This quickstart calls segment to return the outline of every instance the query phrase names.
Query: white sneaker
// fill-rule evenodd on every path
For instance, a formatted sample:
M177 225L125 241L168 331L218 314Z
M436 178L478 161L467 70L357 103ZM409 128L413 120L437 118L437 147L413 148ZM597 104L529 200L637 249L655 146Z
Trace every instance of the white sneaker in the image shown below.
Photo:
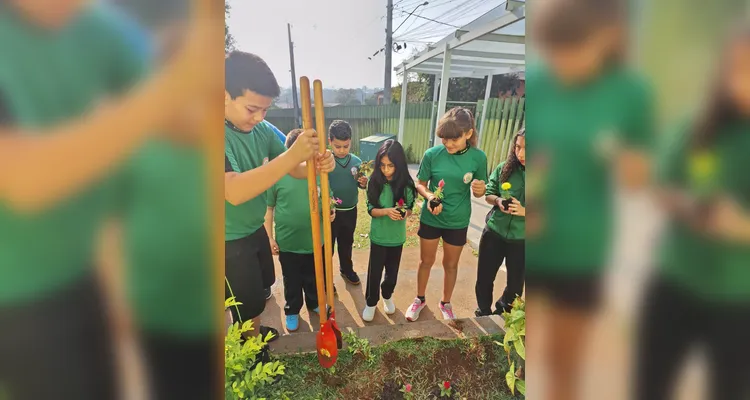
M376 311L376 307L374 307L366 306L362 314L362 319L367 322L371 322L374 318L375 313Z
M412 304L407 311L405 316L408 321L413 322L417 320L421 311L426 305L426 304L422 302L419 298L415 298L414 302Z
M395 303L393 301L391 297L391 299L387 299L383 298L384 306L384 311L387 315L391 315L395 313L396 309Z
M455 316L452 310L452 306L451 303L447 303L444 305L441 303L439 303L439 308L445 320L451 320L455 319Z

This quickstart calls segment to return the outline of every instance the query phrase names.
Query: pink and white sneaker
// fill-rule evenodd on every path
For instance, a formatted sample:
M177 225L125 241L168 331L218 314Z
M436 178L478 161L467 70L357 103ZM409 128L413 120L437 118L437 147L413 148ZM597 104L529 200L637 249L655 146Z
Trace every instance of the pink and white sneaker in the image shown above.
M444 305L441 303L439 303L439 308L445 320L451 320L455 319L455 316L452 310L452 306L451 303L447 303Z
M426 303L423 303L419 298L415 298L414 302L412 304L407 311L405 315L407 321L413 322L417 320L422 309L426 306Z

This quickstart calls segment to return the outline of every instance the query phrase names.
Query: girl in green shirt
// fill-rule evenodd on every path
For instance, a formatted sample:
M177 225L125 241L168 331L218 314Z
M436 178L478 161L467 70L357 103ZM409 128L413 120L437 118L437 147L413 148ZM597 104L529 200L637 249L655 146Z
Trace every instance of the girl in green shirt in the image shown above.
M526 216L529 229L526 241L526 273L528 309L534 310L535 325L554 327L554 332L547 332L545 344L548 356L540 365L549 365L550 388L554 388L556 398L578 398L579 369L590 329L601 298L601 283L610 259L614 230L614 206L613 175L628 189L644 185L648 180L648 153L652 131L652 100L649 87L637 72L627 67L625 57L628 34L628 3L624 0L555 0L537 3L528 29L541 62L529 63L527 70L527 129L534 132L527 157L531 162L534 176L529 182L541 190L529 190L527 201L531 203ZM538 330L529 335L541 335Z
M497 314L510 310L514 299L522 295L525 275L525 131L524 128L514 136L507 160L499 164L491 176L487 188L486 202L493 206L488 216L487 224L481 237L479 245L477 280L475 287L478 308L474 314L479 317L492 314L491 306L495 277L504 260L507 268L507 284L502 296L495 304Z
M398 141L388 140L381 147L376 156L374 169L367 188L367 198L368 212L373 218L370 231L371 245L366 290L366 306L363 312L363 320L368 322L373 320L381 289L384 302L384 310L386 314L393 314L396 310L392 297L396 284L403 246L406 240L406 219L411 213L416 195L415 185L409 173L404 149ZM385 278L381 277L385 269Z
M669 219L658 258L659 268L646 296L639 337L636 392L639 399L663 399L672 397L670 390L684 358L695 346L702 346L707 350L709 393L716 399L738 399L750 396L750 348L746 342L750 334L750 174L750 85L750 30L746 27L731 38L722 57L723 65L718 71L716 90L702 114L696 120L682 126L667 140L658 160L660 199Z
M487 171L487 158L484 152L478 149L474 117L468 109L457 107L447 112L440 120L435 134L442 139L442 144L426 150L418 174L417 192L426 199L423 203L419 230L421 258L418 274L417 297L407 311L405 316L408 321L416 321L425 305L425 293L431 269L435 261L439 242L442 237L444 254L443 263L445 274L443 297L438 306L445 320L455 319L450 302L456 281L458 264L463 247L466 243L471 213L471 193L476 197L483 197L486 191Z

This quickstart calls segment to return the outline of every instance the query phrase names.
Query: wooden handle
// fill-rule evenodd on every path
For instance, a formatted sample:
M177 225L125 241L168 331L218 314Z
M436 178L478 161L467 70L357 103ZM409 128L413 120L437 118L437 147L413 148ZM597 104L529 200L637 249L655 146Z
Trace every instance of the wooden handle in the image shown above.
M313 155L307 162L308 197L310 205L310 215L312 231L312 240L314 257L316 280L316 286L318 297L318 303L321 328L327 319L325 308L326 301L324 284L325 274L324 269L320 228L321 223L320 218L318 189L316 175L316 157ZM300 78L300 89L302 120L304 129L314 129L313 124L311 99L310 82L308 78L304 76ZM324 193L321 187L321 193ZM321 196L325 199L327 196Z
M334 303L333 276L332 247L332 236L330 219L324 221L323 227L324 245L325 276L327 291L327 302L333 311ZM315 111L316 129L320 138L319 147L319 154L325 154L327 147L327 130L325 122L323 92L322 82L316 79L313 84L315 103ZM321 182L322 216L330 216L331 210L331 204L329 180L328 173L321 173Z

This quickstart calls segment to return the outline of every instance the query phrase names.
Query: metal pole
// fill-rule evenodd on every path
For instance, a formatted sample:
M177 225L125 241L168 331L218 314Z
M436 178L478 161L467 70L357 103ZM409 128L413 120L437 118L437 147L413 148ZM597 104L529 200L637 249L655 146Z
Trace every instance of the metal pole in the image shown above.
M478 133L478 142L481 147L481 140L486 124L488 113L488 104L490 97L492 87L493 75L487 75L487 83L485 96L482 111L481 127Z
M287 23L288 27L289 50L290 52L291 76L292 80L292 88L294 111L294 123L297 128L301 127L300 110L297 91L296 80L296 74L294 60L294 48L293 43L291 37L291 25Z
M439 119L446 110L448 90L449 88L450 71L451 67L451 50L448 43L446 43L444 49L444 55L443 64L441 76L441 84L439 92L437 115ZM435 140L433 137L433 144ZM433 135L437 132L433 132Z
M438 98L439 94L439 90L441 83L440 77L435 73L435 80L433 94L432 108L429 145L431 148L434 144L434 133L436 129L437 118L436 105Z
M399 122L398 141L403 144L404 142L404 133L406 114L406 108L408 97L408 70L404 68L403 77L403 81L401 91L400 117Z
M393 28L392 24L393 14L393 0L387 0L387 19L385 51L385 68L384 91L384 104L391 104L391 88L392 66L392 61L393 41L392 34Z

